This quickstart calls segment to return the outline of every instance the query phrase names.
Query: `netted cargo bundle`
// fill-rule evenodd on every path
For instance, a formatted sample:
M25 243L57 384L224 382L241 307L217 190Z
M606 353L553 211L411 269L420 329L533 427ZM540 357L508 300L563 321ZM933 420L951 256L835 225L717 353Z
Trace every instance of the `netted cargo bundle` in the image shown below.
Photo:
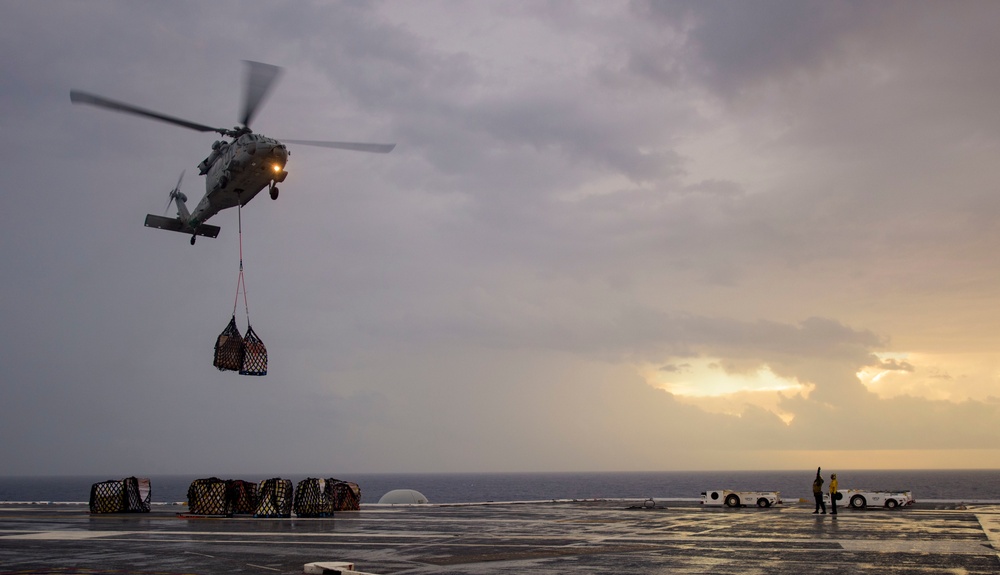
M323 479L308 478L299 482L295 489L293 509L296 515L300 517L329 517L333 516L332 500L328 497L327 481Z
M227 482L227 497L229 512L231 514L255 514L258 505L257 486L255 483L241 480L231 480Z
M189 510L191 514L202 515L216 515L251 514L255 513L257 506L257 487L255 483L238 480L224 480L214 477L195 480L190 486L187 493Z
M261 481L258 493L258 504L254 515L259 518L290 517L293 500L293 486L290 480L278 478L274 478Z
M218 336L215 348L213 365L220 370L240 371L242 369L244 360L244 350L243 339L237 327L234 314L231 320L223 332Z
M360 510L361 491L358 484L330 478L327 482L328 497L332 503L334 511L355 511Z
M267 372L267 351L262 341L253 330L249 324L246 334L243 338L243 355L242 366L239 372L242 375L266 376Z
M150 512L151 486L148 478L129 477L121 480L112 480L96 483L92 485L89 504L90 512L94 514L111 513Z
M188 506L190 513L200 515L227 515L227 482L215 477L202 479L197 479L191 483L187 493Z

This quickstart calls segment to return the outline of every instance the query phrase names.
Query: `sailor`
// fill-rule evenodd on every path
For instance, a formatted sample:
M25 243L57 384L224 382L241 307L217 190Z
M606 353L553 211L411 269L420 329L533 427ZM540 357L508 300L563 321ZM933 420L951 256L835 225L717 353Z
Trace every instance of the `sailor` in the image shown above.
M837 474L831 474L831 481L829 486L829 490L831 502L831 514L836 516L837 512L837 505L838 485Z
M820 473L821 468L817 468L817 473L813 483L813 490L815 502L815 509L813 513L818 514L822 508L822 514L827 514L825 503L823 499L823 483L824 481Z

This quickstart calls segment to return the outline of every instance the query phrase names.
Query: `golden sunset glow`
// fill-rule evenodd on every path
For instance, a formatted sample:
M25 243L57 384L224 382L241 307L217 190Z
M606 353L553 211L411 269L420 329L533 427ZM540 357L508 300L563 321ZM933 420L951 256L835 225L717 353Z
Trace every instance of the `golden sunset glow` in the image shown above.
M680 362L665 366L646 366L640 371L651 385L677 395L692 397L714 397L743 392L791 392L796 393L802 391L807 387L796 381L784 379L774 374L768 366L763 365L750 372L728 372L718 360L705 359L681 360Z

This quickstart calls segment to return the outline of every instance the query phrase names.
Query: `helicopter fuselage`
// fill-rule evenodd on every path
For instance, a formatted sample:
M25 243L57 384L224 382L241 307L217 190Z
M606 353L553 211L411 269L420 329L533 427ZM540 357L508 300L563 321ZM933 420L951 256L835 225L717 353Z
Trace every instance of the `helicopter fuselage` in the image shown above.
M206 176L206 193L192 212L186 206L187 197L180 190L183 171L176 187L169 194L169 201L176 203L177 211L176 219L147 213L144 226L189 234L193 245L197 236L217 237L220 228L204 222L224 209L248 204L264 187L269 186L270 197L277 200L278 190L276 183L283 182L288 174L284 168L290 153L282 142L251 132L250 123L281 71L279 67L264 63L247 61L248 68L244 93L244 103L239 117L241 124L231 129L210 126L78 90L70 90L71 103L89 105L142 117L204 133L214 132L232 141L215 141L209 156L199 164L200 174ZM314 140L285 140L291 144L376 153L390 153L396 144Z
M189 223L191 227L196 227L222 210L247 203L266 187L271 186L272 198L276 198L277 189L274 183L283 182L288 173L284 168L289 155L287 148L277 140L253 133L244 133L231 142L215 141L211 154L198 165L200 173L206 176L206 194L191 213Z

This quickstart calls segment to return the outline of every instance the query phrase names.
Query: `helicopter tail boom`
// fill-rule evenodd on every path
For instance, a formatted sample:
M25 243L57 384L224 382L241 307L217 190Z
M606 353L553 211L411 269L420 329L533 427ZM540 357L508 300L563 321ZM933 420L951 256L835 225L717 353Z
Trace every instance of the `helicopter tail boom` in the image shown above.
M187 234L214 238L217 237L220 231L220 227L206 224L201 224L193 229L178 218L170 218L147 213L144 226L148 227L178 232Z

